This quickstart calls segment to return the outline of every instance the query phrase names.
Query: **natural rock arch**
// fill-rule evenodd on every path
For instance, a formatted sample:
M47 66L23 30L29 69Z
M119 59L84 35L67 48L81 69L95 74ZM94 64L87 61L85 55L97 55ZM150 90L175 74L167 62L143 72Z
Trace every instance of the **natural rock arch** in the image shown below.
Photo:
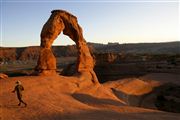
M76 16L75 16L71 14L66 11L62 10L53 10L51 15L47 22L44 25L41 32L41 48L40 55L38 60L37 65L35 69L37 70L39 75L52 75L56 74L56 60L51 48L53 41L57 38L59 34L63 31L63 35L64 34L70 37L76 44L77 50L78 50L78 54L76 68L77 73L80 73L80 75L86 74L86 76L88 75L93 81L97 83L98 81L95 73L93 70L94 66L94 62L89 50L89 49L83 36L82 28L79 25Z

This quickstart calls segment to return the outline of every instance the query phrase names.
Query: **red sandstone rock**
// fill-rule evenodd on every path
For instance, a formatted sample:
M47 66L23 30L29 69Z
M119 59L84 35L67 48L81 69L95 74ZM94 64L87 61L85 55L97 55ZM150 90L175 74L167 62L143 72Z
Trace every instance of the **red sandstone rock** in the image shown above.
M0 73L0 79L3 79L8 78L8 75L4 74L5 73Z
M56 69L56 61L52 52L51 47L53 42L58 36L61 32L62 31L64 32L62 33L70 37L76 44L76 45L78 52L78 56L77 61L76 70L78 73L82 73L86 72L91 74L91 78L87 78L89 79L93 79L94 83L98 81L96 75L93 70L94 66L94 62L89 50L89 49L84 38L83 37L82 29L79 25L76 17L73 15L65 11L61 10L54 10L51 15L50 17L43 27L42 31L41 32L41 45L42 49L40 55L36 68L40 74L47 75L51 75L51 73L55 74L54 73Z
M54 55L53 54L51 49L46 48L42 48L40 52L39 60L38 61L38 65L36 67L37 70L39 70L39 74L44 75L52 75L56 74L56 60Z

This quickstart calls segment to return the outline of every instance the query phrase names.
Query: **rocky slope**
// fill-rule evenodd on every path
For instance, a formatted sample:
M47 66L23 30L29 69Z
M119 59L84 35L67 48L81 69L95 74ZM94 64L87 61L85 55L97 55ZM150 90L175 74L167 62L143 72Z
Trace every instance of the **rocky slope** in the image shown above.
M180 120L180 114L174 113L179 111L172 111L177 109L171 105L172 101L176 102L176 108L178 108L179 103L179 93L175 92L179 83L179 75L169 74L148 74L150 75L143 76L139 78L123 79L117 81L109 82L99 85L95 85L90 82L92 81L82 81L75 76L70 77L58 76L45 77L41 76L12 77L6 79L0 80L0 99L0 110L1 108L0 116L1 120L30 120L34 119L39 120L101 120L99 119L106 120L117 120L121 119L130 120L150 120L154 119L159 120ZM22 107L17 106L18 102L15 94L11 93L17 80L21 81L25 88L23 95L24 100L28 103L28 107L20 106ZM160 94L166 99L157 101L157 94L162 93L157 91L154 89L161 86L165 84L172 87L170 92L174 94ZM161 103L166 103L164 104L168 106L165 109ZM164 112L160 110L170 110L171 112ZM176 84L176 86L172 86L171 83Z

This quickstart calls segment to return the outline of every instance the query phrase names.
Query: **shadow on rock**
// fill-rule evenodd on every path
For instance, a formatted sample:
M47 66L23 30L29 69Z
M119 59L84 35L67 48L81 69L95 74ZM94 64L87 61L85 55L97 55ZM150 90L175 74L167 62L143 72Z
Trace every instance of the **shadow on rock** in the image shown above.
M72 94L72 97L81 102L85 104L87 104L93 106L97 105L98 106L108 105L121 106L123 105L121 102L110 99L104 99L100 98L102 99L94 97L90 95L85 94L75 93L76 94Z
M32 120L30 119L35 118L38 120L122 120L147 120L147 118L155 119L160 120L177 120L180 116L176 114L167 113L159 112L149 112L151 111L143 112L138 112L140 111L134 112L130 112L122 113L110 110L85 110L81 111L75 112L70 112L62 114L58 113L53 113L41 115L31 117L33 118L28 118L28 120Z
M133 106L141 107L146 108L151 108L153 109L153 106L156 107L158 110L165 111L169 112L180 113L180 86L172 83L166 83L162 85L154 88L152 91L146 94L140 95L133 95L125 93L119 90L117 90L113 88L111 88L114 94L120 99L127 103L128 105ZM154 105L152 106L149 105Z
M123 92L115 89L113 88L111 88L113 92L115 95L116 96L120 99L127 103L127 105L131 106L142 107L142 103L144 98L150 94L148 93L149 94L139 95L130 95Z

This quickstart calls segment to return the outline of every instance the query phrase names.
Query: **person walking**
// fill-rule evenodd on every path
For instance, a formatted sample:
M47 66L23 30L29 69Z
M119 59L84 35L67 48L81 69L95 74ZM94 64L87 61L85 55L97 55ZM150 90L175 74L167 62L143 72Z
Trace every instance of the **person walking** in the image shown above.
M18 106L22 105L21 104L22 102L25 106L26 108L27 104L22 100L22 92L24 89L24 88L21 83L20 81L16 81L16 84L14 90L11 92L15 93L16 92L18 100L19 100L19 102Z

